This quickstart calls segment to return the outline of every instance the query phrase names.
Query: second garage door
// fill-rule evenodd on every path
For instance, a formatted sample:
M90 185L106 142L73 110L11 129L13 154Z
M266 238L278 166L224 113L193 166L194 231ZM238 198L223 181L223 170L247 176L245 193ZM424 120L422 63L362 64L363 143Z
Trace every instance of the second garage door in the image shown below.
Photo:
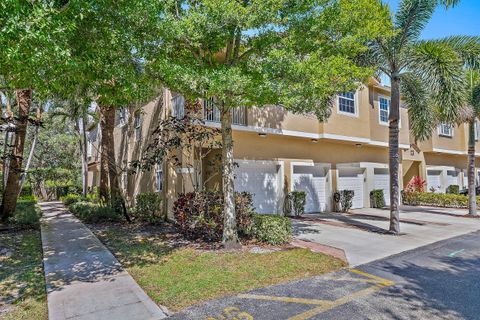
M386 205L390 205L390 189L389 174L388 169L382 168L375 168L374 171L374 189L378 189L383 190L384 197Z
M280 208L281 196L282 189L281 186L281 164L271 161L237 161L238 167L235 168L235 180L234 185L235 191L240 192L244 191L252 193L254 206L257 213L268 214L278 213Z
M339 169L338 174L337 188L339 191L344 190L354 190L354 197L352 203L352 209L364 207L364 191L363 193L364 180L363 169Z
M433 190L437 191L441 189L441 171L439 170L428 170L427 173L427 191L430 192Z
M311 213L322 212L326 211L327 205L326 177L328 169L326 168L314 165L311 166L307 165L294 165L292 177L293 183L293 190L302 191L306 193L305 213Z

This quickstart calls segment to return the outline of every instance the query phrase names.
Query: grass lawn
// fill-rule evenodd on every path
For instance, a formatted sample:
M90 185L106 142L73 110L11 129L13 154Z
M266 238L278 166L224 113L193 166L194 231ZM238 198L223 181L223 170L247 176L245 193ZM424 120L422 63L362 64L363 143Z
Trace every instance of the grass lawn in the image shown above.
M46 299L44 275L42 263L42 252L40 234L40 230L24 230L18 231L0 232L0 319L8 320L31 319L40 320L48 318Z
M226 295L333 271L345 266L344 262L329 256L308 251L304 249L291 249L266 253L252 253L248 251L236 252L203 251L195 249L190 246L180 246L176 248L172 248L173 241L165 234L153 231L136 230L119 225L112 225L94 229L98 237L106 244L153 300L173 311L178 311L188 306L207 300Z

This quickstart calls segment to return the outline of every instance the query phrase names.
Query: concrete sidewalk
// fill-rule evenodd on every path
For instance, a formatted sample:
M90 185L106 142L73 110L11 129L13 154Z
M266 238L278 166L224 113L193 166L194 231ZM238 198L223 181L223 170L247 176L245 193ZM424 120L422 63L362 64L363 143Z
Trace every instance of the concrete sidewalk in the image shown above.
M327 213L323 214L305 214L303 220L293 220L295 238L304 241L309 241L343 250L350 265L354 266L366 263L392 255L423 246L439 241L480 230L480 219L474 219L462 217L467 211L460 209L453 209L422 207L402 207L400 215L401 221L401 235L395 236L386 233L389 226L389 210L385 210L369 208L352 210L350 214Z
M41 232L44 256L44 267L46 280L49 320L61 320L68 319L77 320L96 319L109 320L162 319L167 317L166 313L149 298L106 247L98 240L88 228L66 210L61 202L39 203L43 213Z

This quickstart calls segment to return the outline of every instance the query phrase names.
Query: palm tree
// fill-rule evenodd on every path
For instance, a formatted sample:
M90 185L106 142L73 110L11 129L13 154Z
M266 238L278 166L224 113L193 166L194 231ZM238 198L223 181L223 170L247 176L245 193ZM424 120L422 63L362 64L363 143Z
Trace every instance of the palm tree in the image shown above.
M365 61L376 66L380 72L390 77L391 87L391 101L389 119L389 160L390 182L390 232L397 235L400 231L399 216L399 121L401 93L407 103L410 116L427 116L431 113L437 112L442 120L451 123L458 117L458 106L462 104L465 98L465 90L461 57L448 43L420 40L421 32L432 16L436 8L440 5L448 7L455 5L460 0L402 0L396 13L392 16L391 21L393 36L379 39L370 43L368 52L364 55ZM412 132L432 132L433 127L419 129L414 127Z
M469 214L476 215L475 166L475 124L476 120L480 118L480 84L479 80L480 62L480 37L464 36L453 36L442 39L428 41L440 45L445 45L455 50L459 56L466 72L465 83L466 100L459 107L457 123L467 123L469 131L468 138L468 190L469 200L468 202ZM430 128L434 128L441 119L441 114L433 113L430 111L425 112L425 108L411 108L412 112L411 123L414 129L413 132L415 137L422 139L429 138L432 132Z

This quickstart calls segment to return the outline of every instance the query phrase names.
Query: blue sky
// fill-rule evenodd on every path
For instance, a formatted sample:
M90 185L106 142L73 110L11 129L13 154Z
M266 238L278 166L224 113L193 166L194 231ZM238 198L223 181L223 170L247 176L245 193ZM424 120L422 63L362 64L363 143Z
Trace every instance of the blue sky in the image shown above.
M451 35L480 35L480 0L461 0L461 2L454 7L447 10L439 7L429 23L426 27L422 34L422 39L427 39L440 38ZM384 2L389 4L392 10L396 9L400 0L384 0Z

